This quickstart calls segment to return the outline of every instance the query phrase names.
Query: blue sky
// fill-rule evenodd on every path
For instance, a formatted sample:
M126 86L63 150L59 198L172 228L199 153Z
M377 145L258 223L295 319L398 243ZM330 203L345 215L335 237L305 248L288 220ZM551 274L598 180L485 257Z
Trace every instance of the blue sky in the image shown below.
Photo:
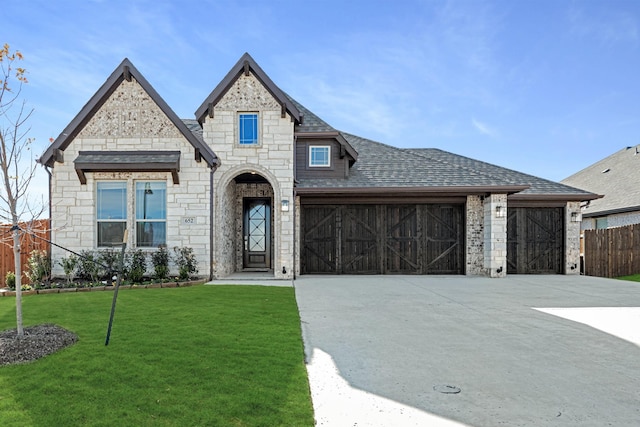
M245 51L249 53L278 86L337 129L399 147L434 147L558 181L623 148L640 143L640 1L435 1L401 0L390 1L274 0L260 1L156 0L32 1L4 3L0 40L23 53L30 82L23 92L28 105L34 109L31 134L37 140L36 152L42 153L50 138L58 135L124 58L128 57L181 118L194 118L195 110Z

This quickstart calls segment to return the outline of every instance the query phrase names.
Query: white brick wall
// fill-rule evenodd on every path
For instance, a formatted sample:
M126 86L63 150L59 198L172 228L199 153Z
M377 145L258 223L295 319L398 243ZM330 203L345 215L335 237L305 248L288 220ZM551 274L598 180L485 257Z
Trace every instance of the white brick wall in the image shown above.
M507 194L492 194L484 198L484 245L483 249L485 274L491 277L504 277L507 273L507 218L506 214L507 204ZM504 217L497 217L496 210L497 206L501 206L505 213Z

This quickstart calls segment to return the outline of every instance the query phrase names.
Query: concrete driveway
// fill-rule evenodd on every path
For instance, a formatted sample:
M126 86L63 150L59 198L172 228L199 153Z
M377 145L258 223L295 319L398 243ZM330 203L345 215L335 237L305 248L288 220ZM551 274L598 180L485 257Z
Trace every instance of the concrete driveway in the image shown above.
M640 284L599 278L562 276L512 276L502 279L444 276L302 276L294 281L301 318L317 425L346 426L391 425L498 426L640 426L640 302Z

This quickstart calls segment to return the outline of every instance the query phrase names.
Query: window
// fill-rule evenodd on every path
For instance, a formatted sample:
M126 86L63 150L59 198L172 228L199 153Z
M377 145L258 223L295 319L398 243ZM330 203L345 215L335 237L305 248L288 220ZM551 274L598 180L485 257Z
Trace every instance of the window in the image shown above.
M309 166L314 167L326 167L330 166L330 146L309 146Z
M243 113L238 115L239 123L239 145L258 145L258 113Z
M136 228L136 247L156 247L166 244L166 182L136 182L135 187L136 202L135 206Z
M116 243L121 243L123 239L127 220L127 182L97 182L97 210L96 214L97 222L97 247L111 246Z

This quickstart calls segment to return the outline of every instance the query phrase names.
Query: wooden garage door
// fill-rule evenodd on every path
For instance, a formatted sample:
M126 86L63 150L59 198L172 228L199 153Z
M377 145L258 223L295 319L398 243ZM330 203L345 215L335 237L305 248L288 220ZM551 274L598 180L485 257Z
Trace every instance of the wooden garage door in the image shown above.
M507 235L507 274L562 274L564 257L564 223L563 208L514 208L508 207Z
M462 205L346 205L318 206L302 206L302 273L361 274L464 274L464 221Z

